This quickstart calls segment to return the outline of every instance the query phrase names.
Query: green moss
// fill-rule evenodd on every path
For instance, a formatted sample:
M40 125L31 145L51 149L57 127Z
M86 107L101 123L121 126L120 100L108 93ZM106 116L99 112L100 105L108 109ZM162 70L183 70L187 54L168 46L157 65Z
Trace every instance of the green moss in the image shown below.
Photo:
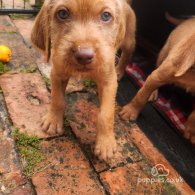
M66 119L64 121L64 127L69 127L70 125L69 121L70 120Z
M156 177L159 179L164 182L162 182L163 184L163 188L162 195L181 195L181 194L172 183L168 182L166 177L164 176L163 176Z
M35 0L35 7L37 8L41 8L41 7L43 4L44 0Z
M28 73L34 73L39 69L36 67L26 67L22 69L21 72Z
M9 17L10 15L11 19L27 19L32 18L32 15L26 14L10 14Z
M92 80L86 79L88 80L85 80L83 81L83 85L87 88L92 88L96 87L96 83Z
M128 151L132 153L133 152L135 151L135 147L131 146L129 143L125 143L124 146L127 150L128 148Z
M51 85L51 82L49 78L45 76L42 76L42 78L48 87L49 86Z
M9 71L9 69L5 63L1 62L0 63L0 74L7 73L5 72Z
M25 165L23 171L24 175L28 177L30 177L35 173L36 169L36 165L41 162L44 158L41 152L40 151L40 145L39 147L40 142L39 138L36 136L29 136L26 132L24 133L20 133L18 129L14 129L13 133L12 131L12 136L13 136L16 142L16 144L20 154L20 156Z

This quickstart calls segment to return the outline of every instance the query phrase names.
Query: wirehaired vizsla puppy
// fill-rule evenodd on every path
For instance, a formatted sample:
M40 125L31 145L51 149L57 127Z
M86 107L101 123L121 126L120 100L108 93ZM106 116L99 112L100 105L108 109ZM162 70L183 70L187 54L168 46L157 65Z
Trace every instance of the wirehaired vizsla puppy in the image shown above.
M159 55L157 62L157 69L152 72L147 79L143 86L138 92L131 102L124 106L120 114L121 117L126 120L136 120L137 117L149 98L154 94L160 86L167 84L174 84L183 88L188 92L194 95L195 93L195 18L192 18L185 21L180 24L170 35L165 45L162 49ZM194 110L188 118L186 125L186 129L184 135L186 138L190 139L192 143L195 143L195 112ZM178 21L170 16L167 16L167 19L175 25Z
M48 61L51 57L52 69L51 75L52 91L51 93L52 97L49 112L44 116L41 129L49 134L63 133L63 120L65 107L64 94L68 81L71 76L89 77L95 80L97 84L100 101L100 110L97 119L97 136L96 140L95 153L101 159L106 160L112 157L116 149L116 142L113 129L114 121L115 99L117 87L117 76L114 65L116 52L120 47L122 50L122 55L119 64L119 78L124 72L125 67L133 51L135 43L135 16L133 11L126 0L46 0L36 19L31 37L33 44L45 54Z

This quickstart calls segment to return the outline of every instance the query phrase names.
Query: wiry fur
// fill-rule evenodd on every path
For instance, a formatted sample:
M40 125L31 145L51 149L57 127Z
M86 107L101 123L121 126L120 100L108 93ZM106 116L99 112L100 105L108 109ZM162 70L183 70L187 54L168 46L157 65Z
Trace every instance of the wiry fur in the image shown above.
M161 51L158 58L157 63L157 69L151 73L151 74L147 79L143 87L139 90L137 94L130 103L124 106L120 114L123 119L135 120L143 107L152 93L157 90L160 86L167 84L174 84L183 88L188 92L194 95L195 93L195 31L195 19L189 19L179 25L170 35L165 45ZM190 139L192 143L195 143L195 111L193 111L189 117L186 125L186 129L184 133L185 137Z
M100 110L97 122L97 136L95 152L100 158L105 160L111 157L116 149L116 143L113 130L114 118L114 109L117 86L117 77L114 65L116 51L121 47L122 51L121 61L119 63L119 77L122 77L127 63L133 52L135 44L135 16L133 11L125 0L51 0L46 0L36 19L32 33L32 41L37 48L44 52L47 60L51 58L52 68L51 76L52 88L52 99L50 109L43 121L42 130L50 134L63 133L63 116L65 107L64 96L64 91L68 81L71 76L85 76L93 78L96 82L98 87L98 92L100 100ZM95 52L95 56L92 63L84 65L78 64L72 52L80 47L91 47ZM71 17L61 22L57 16L57 11L66 8L70 11L70 16ZM112 20L108 22L103 22L100 17L103 11L109 11L112 16Z

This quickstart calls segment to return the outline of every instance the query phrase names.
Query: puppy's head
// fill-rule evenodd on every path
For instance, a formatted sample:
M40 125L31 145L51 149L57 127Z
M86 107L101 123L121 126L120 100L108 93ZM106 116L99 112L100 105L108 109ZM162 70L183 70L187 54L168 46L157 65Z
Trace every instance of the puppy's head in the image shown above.
M127 6L126 1L120 0L50 0L46 0L36 19L34 27L32 31L31 39L35 46L44 51L48 60L50 56L50 46L52 49L52 60L57 62L58 66L64 66L70 69L80 71L88 71L94 69L100 68L100 66L105 66L111 62L114 62L115 53L124 37L125 33L125 23L126 25L125 17L126 13L125 12L124 6Z

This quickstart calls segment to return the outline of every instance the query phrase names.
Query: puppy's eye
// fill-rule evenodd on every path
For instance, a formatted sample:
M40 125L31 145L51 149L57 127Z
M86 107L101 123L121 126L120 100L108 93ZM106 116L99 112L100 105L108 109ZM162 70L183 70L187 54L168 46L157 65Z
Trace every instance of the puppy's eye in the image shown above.
M112 18L112 16L109 12L105 11L106 12L103 12L101 16L101 20L105 22L109 22Z
M68 18L69 18L70 14L69 10L67 9L62 9L64 10L59 10L57 14L57 16L60 18L58 19L64 20Z

